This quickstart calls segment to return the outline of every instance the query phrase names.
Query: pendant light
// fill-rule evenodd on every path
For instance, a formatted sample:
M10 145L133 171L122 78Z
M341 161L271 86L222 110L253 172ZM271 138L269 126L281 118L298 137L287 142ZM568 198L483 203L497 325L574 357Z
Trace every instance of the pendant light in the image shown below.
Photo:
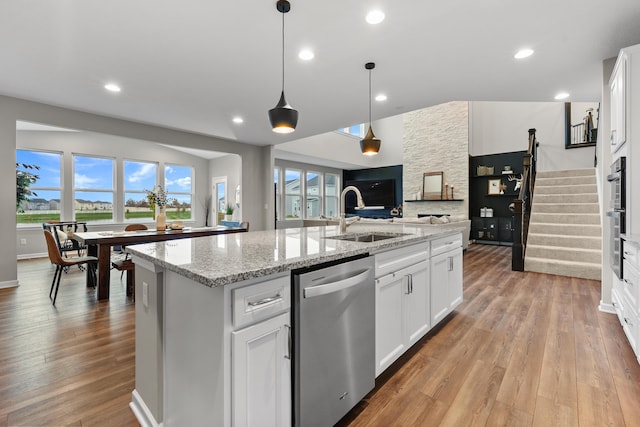
M371 62L365 63L365 69L369 71L369 127L367 132L365 138L360 141L360 145L362 154L367 155L377 155L381 144L381 140L375 137L372 129L371 122L371 70L375 68L375 63Z
M284 69L284 14L290 11L290 2L286 0L278 0L276 3L276 8L282 15L282 87L281 96L278 103L273 109L269 110L269 118L273 131L277 133L290 133L294 131L296 127L298 119L298 111L292 108L286 101L284 93L284 84L285 80Z

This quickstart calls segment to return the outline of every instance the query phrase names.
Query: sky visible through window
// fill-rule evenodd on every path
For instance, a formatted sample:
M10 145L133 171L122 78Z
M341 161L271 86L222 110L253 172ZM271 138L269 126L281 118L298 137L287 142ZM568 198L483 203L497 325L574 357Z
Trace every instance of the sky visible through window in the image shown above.
M36 187L61 188L60 180L61 172L61 167L60 163L61 155L58 153L39 152L23 150L16 150L16 159L17 163L40 166L40 170L36 171L18 167L19 170L27 170L30 172L39 176L39 180L32 186Z
M113 160L111 159L92 157L74 156L74 187L76 191L82 190L81 197L83 200L95 202L99 201L113 203L112 195L101 192L92 192L91 189L112 190L114 186L113 171Z

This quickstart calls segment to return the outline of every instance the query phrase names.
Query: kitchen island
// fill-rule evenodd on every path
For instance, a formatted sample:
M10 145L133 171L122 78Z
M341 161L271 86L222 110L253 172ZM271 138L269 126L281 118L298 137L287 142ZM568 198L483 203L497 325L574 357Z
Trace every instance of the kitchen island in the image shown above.
M459 230L423 228L415 225L396 225L354 224L347 229L350 236L364 236L374 241L354 241L338 238L338 227L332 226L263 231L130 246L136 268L136 382L131 407L142 425L241 425L288 425L291 421L291 377L290 340L291 271L369 254L376 257L376 296L385 295L372 309L403 325L412 323L397 319L422 319L417 333L408 333L404 344L383 343L398 335L381 330L378 336L378 317L376 317L376 358L378 374L421 336L438 322L462 300L461 265L461 236ZM424 278L423 286L416 280L416 295L421 295L419 316L408 316L378 305L404 296L401 286L409 286L414 294L414 278ZM416 256L421 256L420 271L410 264ZM414 305L399 300L398 310ZM443 283L442 290L428 284ZM433 281L436 270L443 277ZM448 294L448 288L455 289L455 297ZM438 261L430 270L429 261ZM443 304L434 310L433 303ZM450 273L460 271L459 277Z

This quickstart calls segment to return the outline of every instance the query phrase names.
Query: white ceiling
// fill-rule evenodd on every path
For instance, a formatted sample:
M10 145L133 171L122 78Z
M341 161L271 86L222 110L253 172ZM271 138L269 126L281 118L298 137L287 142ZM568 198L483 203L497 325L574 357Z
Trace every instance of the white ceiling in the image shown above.
M559 90L570 92L572 101L600 100L602 60L616 56L619 48L640 43L640 1L636 0L454 0L437 2L422 0L337 0L311 1L291 0L291 12L286 15L286 98L301 116L295 133L284 136L271 132L266 113L279 101L281 78L281 14L275 9L275 0L205 1L201 0L73 1L1 0L0 5L0 93L21 98L260 145L276 144L322 133L368 120L368 75L363 63L373 61L378 64L372 75L373 93L386 92L388 101L372 105L374 120L453 100L516 101L551 101ZM363 17L373 6L384 10L387 19L377 26L368 25ZM523 46L536 50L534 56L519 62L512 55ZM315 51L315 59L306 63L296 57L303 46ZM118 95L104 91L103 84L117 82L123 89ZM230 121L235 114L245 118L240 126Z

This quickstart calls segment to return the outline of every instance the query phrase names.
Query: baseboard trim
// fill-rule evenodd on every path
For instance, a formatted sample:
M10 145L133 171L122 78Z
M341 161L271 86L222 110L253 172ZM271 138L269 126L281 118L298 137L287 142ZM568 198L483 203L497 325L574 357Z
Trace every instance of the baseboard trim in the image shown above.
M34 253L30 254L25 254L17 255L17 260L35 259L44 258L48 257L48 253Z
M0 289L9 288L19 287L20 286L18 280L9 280L11 281L6 281L0 282Z
M613 314L617 314L616 313L614 306L611 304L606 304L601 301L599 305L599 310L602 312Z
M162 423L158 424L157 422L144 402L142 398L136 390L134 389L132 393L132 400L129 405L136 418L142 427L162 427Z

